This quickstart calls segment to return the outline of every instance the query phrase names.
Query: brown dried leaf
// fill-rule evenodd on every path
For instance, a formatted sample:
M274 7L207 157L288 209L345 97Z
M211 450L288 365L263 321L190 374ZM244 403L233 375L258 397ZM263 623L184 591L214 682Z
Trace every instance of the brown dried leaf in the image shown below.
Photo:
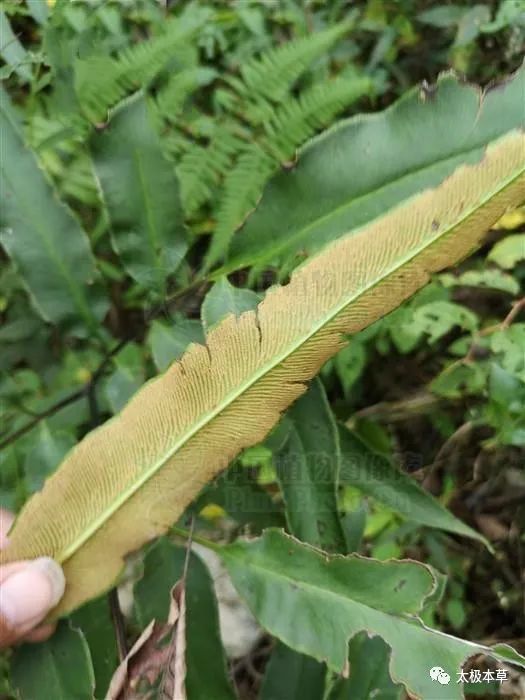
M163 700L186 700L185 681L186 672L185 653L186 649L185 630L186 605L185 600L185 577L175 584L170 593L171 602L167 623L161 623L155 620L151 621L117 669L111 681L106 700L148 700L159 697ZM156 694L160 684L160 694Z
M153 697L152 693L166 666L169 656L170 647L166 642L166 637L171 631L171 626L152 620L117 669L112 680L105 700L145 700Z
M173 588L171 592L171 603L168 621L172 626L171 639L169 647L169 654L162 683L160 697L164 700L187 700L185 687L186 669L186 612L185 579L181 579Z

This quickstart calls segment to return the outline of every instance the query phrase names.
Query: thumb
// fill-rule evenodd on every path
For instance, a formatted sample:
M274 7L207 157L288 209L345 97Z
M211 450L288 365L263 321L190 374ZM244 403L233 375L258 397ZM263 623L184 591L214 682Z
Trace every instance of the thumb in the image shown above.
M7 646L11 644L43 620L50 610L58 603L64 592L65 586L65 579L61 568L52 558L45 557L0 568L0 647Z

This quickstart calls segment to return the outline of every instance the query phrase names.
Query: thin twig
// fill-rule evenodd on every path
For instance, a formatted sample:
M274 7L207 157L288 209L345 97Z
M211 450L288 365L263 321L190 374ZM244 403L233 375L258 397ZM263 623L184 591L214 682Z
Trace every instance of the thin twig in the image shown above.
M505 318L500 322L482 329L475 333L474 339L470 347L466 356L458 361L468 363L475 359L476 343L477 339L491 334L497 331L505 330L510 327L517 316L525 307L525 296L511 304L511 309Z
M467 352L464 356L454 361L443 370L442 375L447 374L461 365L469 365L476 361L477 341L481 338L491 334L497 331L501 331L509 328L517 316L525 307L525 297L523 297L513 303L509 312L503 320L493 325L485 327L474 333L473 339Z
M110 609L111 619L115 635L119 660L120 664L125 659L128 653L128 649L125 630L125 621L118 598L118 592L116 588L112 588L108 594L108 601Z
M503 321L501 325L506 328L510 326L513 322L516 317L520 312L520 311L525 309L525 297L522 298L513 303L511 310L507 316Z
M54 404L44 411L36 415L29 421L0 442L0 451L17 440L36 426L41 421L85 396L89 396L92 389L103 375L109 362L130 342L136 337L138 333L132 333L122 339L106 354L92 376L84 386ZM206 278L198 278L171 296L161 305L154 307L144 314L146 325L164 312L170 305L192 291L207 284L213 276L211 272Z
M37 414L29 421L0 442L0 450L4 448L21 437L28 432L44 419L53 415L61 409L82 398L88 396L103 375L108 364L119 351L132 339L127 337L118 342L111 351L107 353L89 380L82 387L55 403L45 410Z
M63 408L83 397L86 392L86 387L81 388L63 399L57 402L44 411L36 415L27 423L0 442L0 450L6 447L29 431L34 427L42 420L52 415Z
M504 496L495 497L486 501L487 502L483 504L484 510L494 512L499 512L504 508L510 506L519 505L525 502L525 490L521 490L516 493L509 494Z
M182 579L185 585L189 565L192 543L194 535L195 521L195 515L192 515L191 518L190 528L188 534L188 538L186 544L186 553L183 570Z
M467 421L458 428L446 441L439 450L432 464L423 470L424 476L423 485L430 483L430 477L440 468L444 465L454 451L469 438L475 426L473 422Z
M206 277L201 277L197 278L183 288L179 290L172 295L168 297L160 304L146 311L144 315L145 322L147 324L169 309L171 305L189 293L204 286L208 283L210 276Z
M191 540L205 547L214 551L218 551L220 549L220 545L206 538L200 536L196 534L185 529L176 526L170 528L169 532L182 538L189 541L191 535Z
M417 415L423 415L432 412L443 400L441 397L427 392L421 392L401 400L395 401L384 401L368 406L353 413L347 423L348 427L352 427L359 418L372 418L390 423L405 421Z

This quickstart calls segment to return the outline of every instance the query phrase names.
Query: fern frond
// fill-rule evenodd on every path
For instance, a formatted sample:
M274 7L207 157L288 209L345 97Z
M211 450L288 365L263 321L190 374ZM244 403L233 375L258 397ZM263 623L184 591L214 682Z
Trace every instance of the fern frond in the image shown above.
M173 122L177 120L188 97L199 88L208 84L216 77L217 73L214 69L198 66L193 66L173 75L169 80L166 86L160 91L155 101L157 109L164 118Z
M211 198L213 189L232 167L234 157L246 144L232 132L228 126L218 128L207 146L195 144L181 157L178 169L183 205L187 215L193 214L201 205L205 201Z
M233 233L242 222L245 217L256 204L265 183L276 167L276 161L256 144L252 144L239 157L233 170L225 179L223 195L216 216L216 226L205 262L205 269L209 269L222 258L228 246Z
M190 150L195 144L193 140L179 130L174 128L171 132L163 136L162 143L163 149L169 159L173 160L179 163L182 156Z
M82 111L91 122L98 123L106 120L108 110L127 94L149 82L164 68L169 61L176 61L181 68L187 68L189 64L195 63L196 59L193 49L187 42L200 26L196 18L193 22L182 22L173 20L168 23L162 35L153 38L126 49L115 59L102 56L92 56L86 59L77 60L75 68L75 87Z
M265 52L262 57L250 60L241 69L241 74L244 85L238 80L229 82L238 93L248 97L255 95L262 95L269 99L278 102L283 100L294 83L313 61L328 51L350 28L352 23L347 21L336 26L289 42L278 48Z
M237 116L247 122L253 127L259 127L266 122L270 121L275 112L275 104L262 96L253 94L249 99L240 100L236 110L230 110Z
M262 441L290 405L305 391L307 383L346 343L346 336L360 331L396 307L428 282L432 274L457 262L482 243L486 231L511 207L521 203L525 195L524 133L518 129L486 149L477 164L460 167L437 188L424 191L363 228L337 240L294 272L288 285L272 287L255 311L229 315L206 335L205 345L195 344L161 376L147 383L113 419L87 435L66 457L61 466L23 508L9 537L9 545L0 551L0 564L51 555L63 566L67 582L65 594L52 616L64 614L113 586L124 564L124 556L166 531L207 483L244 449Z
M181 198L184 210L188 217L195 212L202 203L211 197L211 189L216 177L216 170L213 164L208 157L208 152L206 147L195 143L182 157L177 168L177 173L179 178L181 190Z
M339 112L371 89L368 79L345 79L341 78L323 85L316 85L305 92L298 98L290 100L275 110L273 116L265 126L266 135L241 155L233 171L226 177L223 194L216 217L217 223L206 261L207 268L220 261L226 252L233 234L256 203L267 180L280 165L292 159L297 148L301 145L321 127L330 121Z
M302 93L300 97L292 99L277 108L269 122L265 126L267 137L265 141L265 146L274 157L281 162L290 160L294 155L296 148L302 144L318 130L332 121L337 114L368 92L371 87L371 82L364 78L338 78L325 84L318 84Z

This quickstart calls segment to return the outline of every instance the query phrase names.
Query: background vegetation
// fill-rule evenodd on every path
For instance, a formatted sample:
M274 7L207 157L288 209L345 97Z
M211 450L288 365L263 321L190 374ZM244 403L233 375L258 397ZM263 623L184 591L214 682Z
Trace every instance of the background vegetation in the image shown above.
M252 308L267 287L288 275L316 246L296 249L252 237L237 249L232 239L274 174L293 168L299 146L345 115L382 110L420 81L432 82L449 67L481 85L506 76L521 65L525 43L525 8L519 0L443 3L414 0L229 2L79 1L4 0L0 16L4 119L14 124L73 217L53 207L41 197L40 183L20 156L16 185L27 190L27 204L60 235L61 260L25 240L17 251L4 225L0 255L0 504L16 511L54 470L65 454L86 432L118 411L145 380L164 368L228 312ZM523 654L523 552L525 416L525 212L520 209L504 217L483 248L453 273L440 274L409 302L365 331L324 368L321 379L286 418L287 440L273 439L249 451L191 507L199 534L223 543L277 524L298 535L305 526L278 465L307 460L309 434L331 452L336 421L346 423L353 452L361 449L363 470L343 469L340 502L344 540L316 542L304 529L302 539L335 551L356 551L382 560L407 557L426 562L447 577L441 596L423 612L425 621L456 636L487 642L508 641ZM373 679L381 698L405 697L387 676L388 651L382 641L359 636L351 643L350 660L360 672L325 685L325 669L263 635L248 652L221 667L214 600L207 571L192 557L189 614L195 620L188 644L211 686L194 697L239 698L366 698ZM53 641L36 651L26 647L4 657L3 695L39 698L38 682L27 689L29 664L43 674L67 648L77 670L85 663L86 638L96 679L96 696L102 698L118 657L108 603L101 598L73 615L74 629L64 623ZM137 564L134 608L125 628L129 642L153 616L165 617L169 588L182 572L183 551L164 539ZM141 87L148 91L148 116L140 99L109 134L103 131L109 108ZM148 185L141 190L137 174L127 177L129 147L140 142ZM492 543L494 554L480 542L454 536L461 529L440 504ZM86 697L78 680L62 679L56 698ZM147 196L153 197L158 239L147 241ZM518 697L524 681L513 671L509 691ZM138 236L128 236L131 221L137 225ZM77 226L85 235L66 234Z

